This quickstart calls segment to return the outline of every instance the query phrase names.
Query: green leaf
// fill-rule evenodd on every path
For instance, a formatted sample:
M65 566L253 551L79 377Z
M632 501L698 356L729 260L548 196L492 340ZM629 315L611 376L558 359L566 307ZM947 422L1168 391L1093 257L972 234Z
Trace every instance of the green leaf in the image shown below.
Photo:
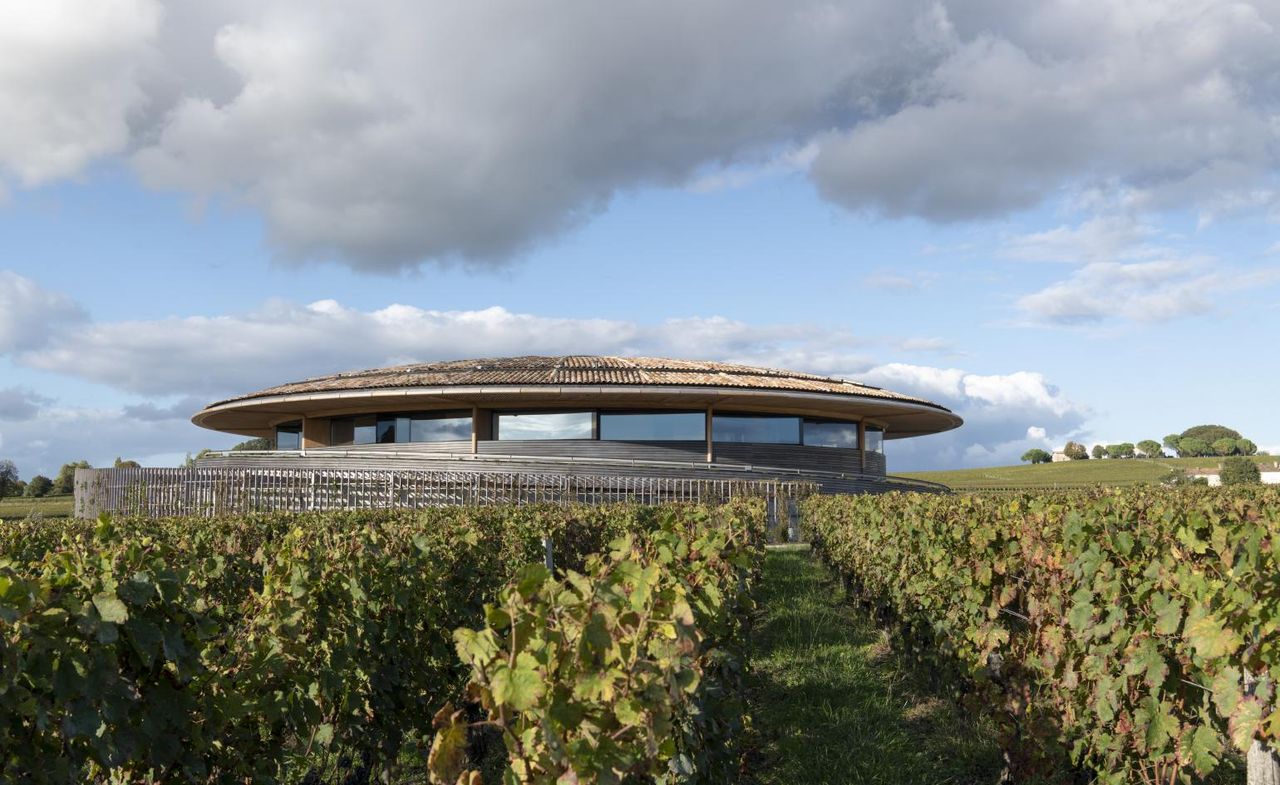
M1171 599L1162 593L1156 593L1152 599L1152 606L1157 618L1155 626L1156 632L1163 635L1171 635L1176 633L1181 623L1182 617L1182 607L1180 602Z
M1212 681L1211 688L1214 703L1220 715L1228 718L1235 710L1243 696L1243 686L1242 673L1238 668L1228 667L1221 670Z
M103 592L95 595L93 599L93 603L103 621L119 624L128 620L129 616L127 607L115 594Z
M1148 752L1157 752L1162 751L1169 740L1173 738L1178 726L1176 719L1170 715L1167 704L1162 703L1155 695L1149 695L1143 702L1142 708L1134 715L1141 722L1145 721L1146 725L1144 740Z
M1241 636L1229 629L1216 617L1200 606L1195 606L1188 615L1184 635L1200 658L1213 659L1233 654L1242 644Z
M1228 731L1233 744L1241 752L1246 752L1249 748L1258 731L1262 718L1263 709L1261 703L1252 697L1247 697L1239 702L1235 710L1230 716L1228 722Z
M492 682L493 696L498 702L509 705L519 711L529 710L544 693L544 682L538 670L537 660L528 652L522 652L517 656L515 668L503 666L495 671Z
M1091 625L1094 609L1092 605L1093 594L1082 588L1072 596L1074 604L1068 616L1068 624L1077 631L1083 631Z
M314 734L314 738L315 742L323 747L327 747L333 742L334 734L334 728L332 724L325 723L318 726Z
M1207 774L1217 766L1219 758L1222 752L1222 744L1218 734L1212 728L1203 725L1196 728L1191 738L1191 742L1189 746L1192 762L1199 774L1203 775Z

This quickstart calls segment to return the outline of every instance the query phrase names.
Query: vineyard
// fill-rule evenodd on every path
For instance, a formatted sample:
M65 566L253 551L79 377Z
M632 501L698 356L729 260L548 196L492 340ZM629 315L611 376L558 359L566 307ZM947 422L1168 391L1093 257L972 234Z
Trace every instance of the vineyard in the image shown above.
M1131 783L1173 783L1202 779L1226 757L1251 751L1250 766L1280 739L1275 683L1280 671L1280 492L1260 489L1239 492L1136 490L996 498L902 496L813 498L805 506L821 555L896 636L897 644L958 688L968 707L996 718L1011 774L1016 781Z
M432 782L480 782L482 767L516 770L522 783L557 782L567 770L655 774L678 770L683 781L710 782L732 756L732 731L740 723L738 633L763 548L764 503L744 502L717 507L496 507L384 513L249 516L244 518L9 522L0 528L0 782L369 782L388 778L415 743L437 736L429 760ZM550 545L557 573L542 566ZM530 731L557 722L555 735Z
M504 506L187 518L11 521L0 524L0 782L433 783L773 783L756 748L767 734L816 757L852 743L802 720L810 706L859 695L855 682L874 672L823 670L804 700L786 704L789 673L778 671L768 691L752 680L753 646L803 654L854 606L888 636L892 649L990 737L1008 782L1240 782L1241 757L1280 741L1275 679L1280 675L1280 494L1273 490L1133 489L998 497L903 494L811 497L802 508L822 568L801 550L765 556L765 502L741 499L724 505ZM808 583L804 603L841 602L840 613L819 612L793 649L785 636L804 613L777 587L796 584L804 564L835 574L844 587ZM758 608L766 563L773 565L772 609ZM974 746L968 765L989 773L988 754ZM888 705L877 702L875 727L892 724ZM758 619L772 619L769 632L751 632Z

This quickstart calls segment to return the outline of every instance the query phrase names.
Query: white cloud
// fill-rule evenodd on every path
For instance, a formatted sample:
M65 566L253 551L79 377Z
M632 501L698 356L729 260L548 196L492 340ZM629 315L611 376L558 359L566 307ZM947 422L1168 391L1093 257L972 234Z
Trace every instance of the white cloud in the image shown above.
M1054 325L1077 325L1116 321L1160 322L1211 312L1223 294L1255 286L1268 286L1280 279L1278 271L1245 272L1207 260L1174 259L1125 264L1110 262L1098 262L1085 265L1069 278L1018 299L1016 306L1033 321Z
M882 0L853 4L657 0L623 9L590 3L557 8L371 0L358 6L288 0L267 4L228 0L160 5L154 0L106 0L88 5L51 0L11 12L0 30L0 117L0 172L29 185L78 174L100 157L127 154L144 183L250 205L262 213L271 241L284 259L336 260L364 270L392 270L431 261L501 262L594 216L617 194L650 185L715 190L790 171L807 171L825 198L851 209L945 221L1006 214L1064 193L1119 189L1150 209L1189 205L1205 213L1276 209L1280 49L1273 45L1280 7L1244 3L1086 0L1017 4ZM1036 250L1071 239L1047 233Z
M955 347L953 343L945 339L937 338L908 338L897 342L893 345L898 351L909 352L955 353Z
M153 0L95 0L89 4L72 0L42 0L32 3L5 3L0 37L0 118L0 180L6 172L30 185L76 174L95 158L124 150L130 140L129 118L147 102L141 79L158 27L161 6Z
M1073 227L1064 225L1045 231L1014 236L1004 243L1002 255L1015 260L1065 262L1080 264L1098 261L1111 261L1149 257L1161 251L1147 243L1159 232L1155 227L1127 214L1106 214L1093 217Z
M7 352L10 361L29 368L58 373L144 396L142 401L109 411L63 410L42 399L39 423L61 422L47 427L18 423L4 432L10 445L19 440L17 453L43 462L73 460L75 443L97 443L96 427L111 451L141 456L203 447L184 419L210 400L318 374L408 362L472 357L564 353L643 354L733 361L844 377L925 397L954 409L969 423L960 432L931 438L931 448L894 444L895 466L942 467L991 451L1003 456L1015 441L1025 441L1030 423L1056 434L1074 430L1086 413L1035 372L983 376L959 369L900 364L874 365L870 344L847 332L806 324L753 325L721 317L693 317L648 324L619 320L558 318L515 313L499 307L470 311L434 311L401 304L363 312L328 299L305 306L275 301L249 314L112 322L79 321L72 330L49 330L38 343L23 343ZM36 405L22 396L14 397L19 406ZM35 445L53 433L51 445ZM96 417L101 427L82 424Z
M22 422L0 422L0 443L4 448L4 457L13 460L23 478L28 478L38 473L52 476L66 462L85 460L96 466L110 466L115 457L138 460L145 465L168 466L178 465L178 457L207 447L226 449L244 438L197 428L188 421L190 413L179 419L141 419L133 417L123 408L105 407L72 407L55 404L42 408L39 418Z
M1079 431L1091 413L1088 408L1070 399L1040 373L1022 371L1009 374L982 375L955 368L941 368L895 363L874 367L860 376L861 381L920 396L942 404L965 417L965 425L954 431L892 443L889 452L891 470L1016 464L1027 449L1065 442Z

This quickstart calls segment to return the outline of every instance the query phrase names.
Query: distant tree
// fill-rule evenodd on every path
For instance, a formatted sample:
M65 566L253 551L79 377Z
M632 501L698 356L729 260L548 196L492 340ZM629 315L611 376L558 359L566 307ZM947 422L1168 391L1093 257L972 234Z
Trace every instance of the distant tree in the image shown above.
M263 437L259 437L239 443L231 448L232 451L259 451L274 450L275 446L274 439Z
M1260 482L1261 478L1260 470L1255 462L1245 457L1239 456L1227 457L1223 462L1220 471L1220 477L1223 485L1234 485Z
M1207 444L1211 444L1221 438L1239 439L1243 436L1238 432L1223 425L1200 425L1189 428L1182 433L1182 438L1195 438L1199 439Z
M1065 456L1071 460L1086 460L1090 457L1088 451L1083 444L1073 441L1069 441L1062 450Z
M10 496L14 497L25 496L28 483L20 479L12 486Z
M1180 470L1173 470L1160 479L1161 484L1173 486L1198 485L1208 485L1208 480L1204 477L1193 477L1184 471Z
M53 493L60 494L70 494L74 492L74 476L76 468L93 468L87 461L78 461L65 464L61 467L57 476L53 481Z
M17 486L20 481L18 471L12 460L2 459L0 462L0 498L17 495Z
M1258 454L1258 449L1256 444L1247 438L1241 438L1236 441L1236 451L1238 455L1248 456Z
M1110 458L1118 459L1127 458L1133 458L1135 453L1135 448L1133 443L1124 443L1108 445L1106 448L1107 454Z
M118 469L123 468L141 468L141 466L138 462L131 460L124 460L120 457L116 457L113 467Z
M189 453L187 454L183 464L183 468L193 468L199 460L214 451L208 448L201 449L194 457Z
M1022 461L1034 464L1047 463L1052 461L1052 454L1042 449L1037 448L1033 448L1024 453L1021 457Z
M1180 457L1202 457L1211 454L1211 450L1209 444L1202 440L1195 437L1188 437L1180 440L1178 451Z
M1225 437L1216 440L1211 444L1211 448L1214 454L1221 456L1227 456L1236 454L1236 445L1237 439Z
M1163 446L1170 451L1177 452L1179 449L1179 443L1182 438L1180 434L1171 434L1164 437L1163 442Z
M53 486L53 481L49 478L43 475L36 475L28 482L24 492L24 496L35 498L43 497L49 494Z
M1107 454L1106 448L1100 444L1095 444L1091 451L1092 459L1103 459Z
M1136 446L1138 450L1142 452L1146 458L1152 458L1163 457L1160 443L1153 440L1149 439L1140 441Z

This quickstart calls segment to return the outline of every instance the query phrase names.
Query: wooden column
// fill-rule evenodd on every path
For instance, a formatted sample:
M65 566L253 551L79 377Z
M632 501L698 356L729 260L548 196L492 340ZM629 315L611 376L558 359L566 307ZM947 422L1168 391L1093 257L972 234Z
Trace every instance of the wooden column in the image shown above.
M860 455L861 473L866 474L866 432L865 421L860 420L858 423L858 442Z
M328 446L329 438L329 418L303 418L302 423L301 446L304 449Z
M706 407L705 422L706 463L714 463L713 430L713 406L709 405Z
M471 447L471 454L478 454L478 444L480 428L480 411L479 407L473 405L472 410L472 424Z

